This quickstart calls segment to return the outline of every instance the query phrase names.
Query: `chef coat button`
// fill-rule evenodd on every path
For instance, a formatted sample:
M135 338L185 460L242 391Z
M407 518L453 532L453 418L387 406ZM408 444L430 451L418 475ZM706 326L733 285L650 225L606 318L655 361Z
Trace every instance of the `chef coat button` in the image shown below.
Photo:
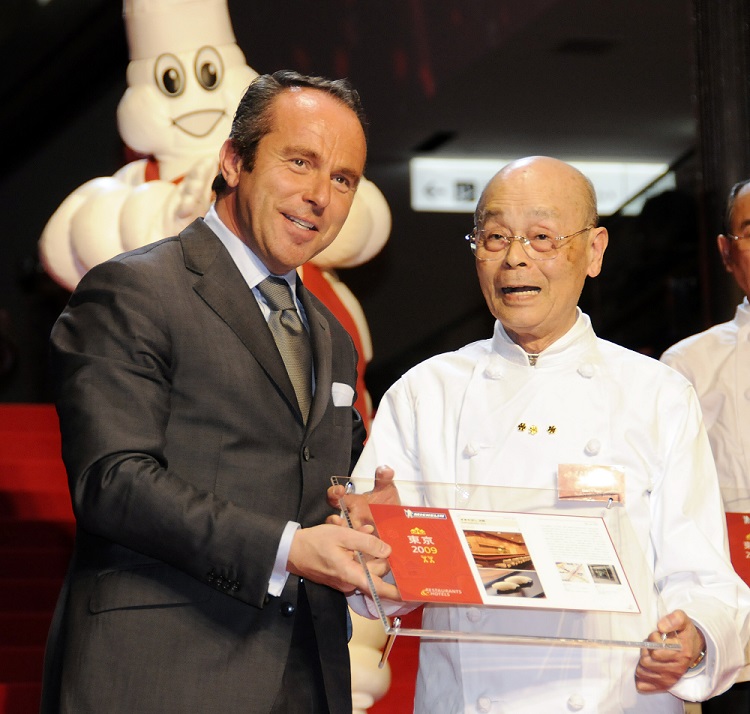
M584 449L586 454L590 456L593 456L598 454L601 448L600 440L594 438L588 441Z
M282 616L286 617L290 617L294 614L295 610L295 606L291 603L287 601L281 602L280 608Z
M578 367L578 371L579 375L587 379L593 378L595 372L594 367L591 363L583 363Z
M467 610L466 615L468 620L475 623L481 619L481 610L476 607L472 607Z
M491 360L487 365L484 370L484 375L486 378L496 380L502 378L504 371L502 366L500 362L496 360Z
M585 704L585 699L579 694L572 694L567 701L567 706L570 711L579 711L584 708Z
M492 702L490 698L485 696L477 698L476 707L476 711L483 713L487 713L491 712L492 708Z
M310 460L310 452L309 447L305 446L302 453L304 461L306 461L306 462Z
M474 442L469 442L465 447L464 452L465 456L470 458L476 456L479 452L479 445Z

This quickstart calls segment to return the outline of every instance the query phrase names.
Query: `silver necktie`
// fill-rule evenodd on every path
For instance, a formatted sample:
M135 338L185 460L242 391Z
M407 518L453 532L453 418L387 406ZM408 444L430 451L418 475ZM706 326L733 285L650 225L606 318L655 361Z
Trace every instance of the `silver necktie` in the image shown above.
M306 329L299 316L290 287L285 280L269 276L257 286L271 310L268 324L280 353L295 391L298 403L304 422L307 421L312 395L311 383L312 375L312 354L309 336Z

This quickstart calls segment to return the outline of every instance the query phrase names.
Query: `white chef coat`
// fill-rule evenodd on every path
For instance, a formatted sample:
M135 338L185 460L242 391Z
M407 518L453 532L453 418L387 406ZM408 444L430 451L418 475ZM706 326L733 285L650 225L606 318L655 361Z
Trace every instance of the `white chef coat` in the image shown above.
M746 491L750 496L750 306L747 296L738 307L733 321L716 325L705 331L682 340L664 353L660 359L683 374L693 384L700 402L722 489Z
M693 389L683 377L654 360L596 338L587 316L579 312L574 328L540 355L534 367L497 322L493 338L430 359L409 371L383 396L364 451L353 475L357 478L372 477L378 464L393 466L404 505L420 505L418 484L432 482L496 485L555 489L558 463L619 465L626 473L626 511L668 610L683 608L705 633L708 649L705 665L683 677L670 694L638 695L633 680L639 649L549 646L422 640L415 707L417 714L579 712L683 712L681 698L699 700L728 688L743 661L741 636L747 631L750 593L728 563L725 523L710 449ZM535 633L540 624L557 613L498 608L425 606L423 628ZM598 616L580 614L578 630L589 638L597 635L587 624ZM638 640L654 629L659 615L654 610ZM421 503L437 507L454 504L435 503L428 495ZM351 597L351 605L362 613L361 603ZM519 430L521 423L538 428Z

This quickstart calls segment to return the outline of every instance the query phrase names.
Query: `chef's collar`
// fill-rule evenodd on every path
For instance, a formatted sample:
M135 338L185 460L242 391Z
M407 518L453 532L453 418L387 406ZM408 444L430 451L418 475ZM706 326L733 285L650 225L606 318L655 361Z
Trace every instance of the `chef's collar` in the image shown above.
M750 304L747 295L743 300L738 306L736 312L736 319L739 324L746 324L750 322Z
M572 356L571 352L582 352L588 347L588 340L582 340L587 334L591 334L590 318L576 306L576 320L570 330L540 353L534 361L536 366L545 365L551 360L557 361L555 358L561 355ZM529 354L512 340L501 323L496 320L492 342L492 350L512 363L522 366L530 366Z

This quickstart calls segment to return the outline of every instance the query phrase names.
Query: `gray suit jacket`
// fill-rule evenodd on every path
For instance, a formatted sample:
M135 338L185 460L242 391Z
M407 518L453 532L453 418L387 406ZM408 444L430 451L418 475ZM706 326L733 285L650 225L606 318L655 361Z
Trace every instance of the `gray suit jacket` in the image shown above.
M268 712L279 690L295 617L299 578L289 577L281 598L268 597L267 588L283 527L291 519L307 527L323 522L330 511L324 498L331 474L348 474L362 447L364 431L355 409L331 402L334 382L356 387L356 355L351 339L327 309L302 286L298 292L309 322L315 365L316 389L307 427L302 423L290 379L257 303L222 243L200 219L177 236L118 257L91 270L81 282L52 331L52 362L70 491L77 520L76 545L48 641L42 711L102 712ZM345 598L332 588L306 582L331 712L351 713Z

